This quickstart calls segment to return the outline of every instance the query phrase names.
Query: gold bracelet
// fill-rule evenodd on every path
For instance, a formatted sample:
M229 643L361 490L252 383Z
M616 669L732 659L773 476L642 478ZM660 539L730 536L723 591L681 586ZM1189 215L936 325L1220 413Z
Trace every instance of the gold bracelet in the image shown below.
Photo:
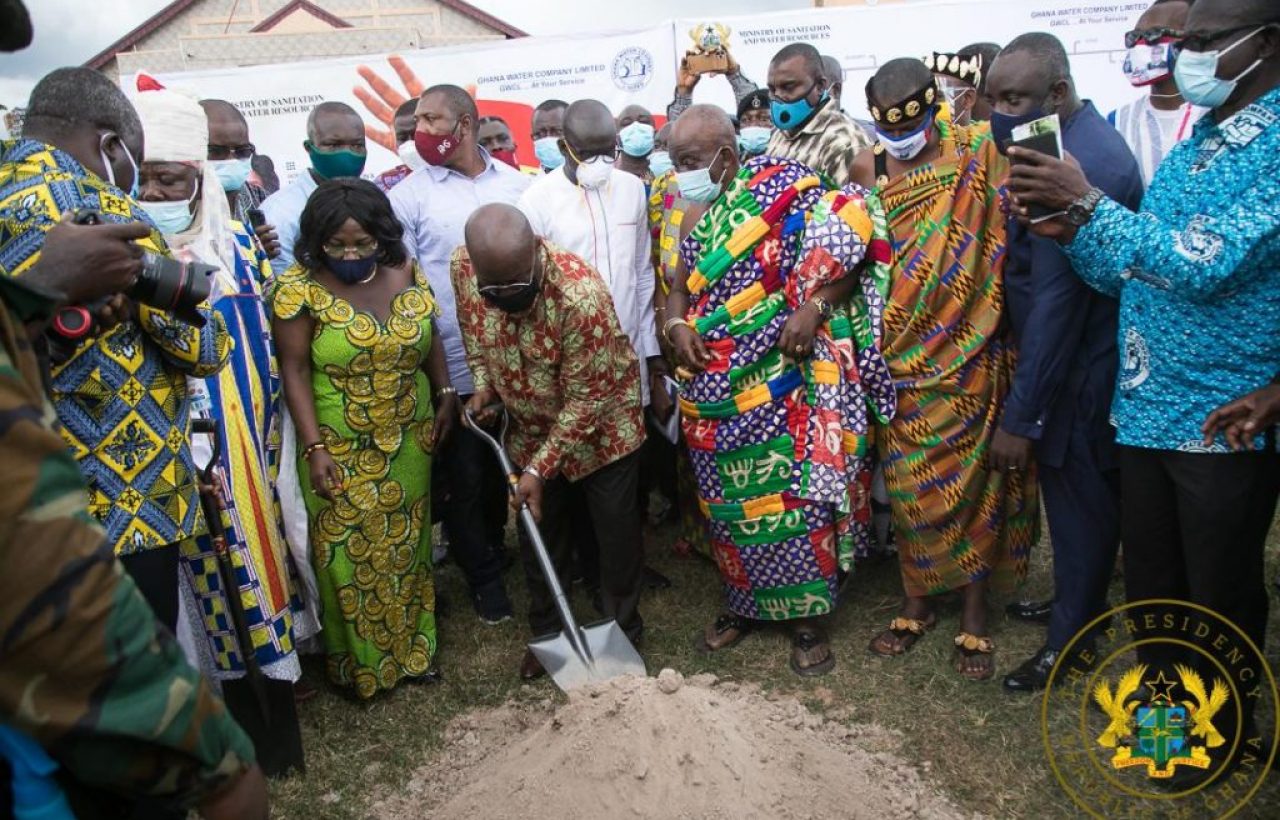
M688 327L693 331L693 326L686 319L679 317L669 319L664 325L662 334L665 340L670 344L675 344L670 335L670 330L677 325L682 325Z
M315 443L308 445L303 451L302 455L305 460L309 461L312 456L316 451L323 450L327 452L327 447L324 442L315 442Z

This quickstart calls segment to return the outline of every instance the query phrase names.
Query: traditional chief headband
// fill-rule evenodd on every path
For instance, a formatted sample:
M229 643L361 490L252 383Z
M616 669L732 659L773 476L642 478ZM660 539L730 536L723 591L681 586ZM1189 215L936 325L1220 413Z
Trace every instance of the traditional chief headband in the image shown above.
M981 85L981 81L983 69L983 59L981 53L976 53L967 59L957 54L936 52L931 55L924 57L923 62L933 73L948 76L977 87Z
M883 109L871 102L871 82L869 80L866 89L871 116L878 125L895 125L904 120L912 119L934 104L937 98L937 86L932 82L900 101Z

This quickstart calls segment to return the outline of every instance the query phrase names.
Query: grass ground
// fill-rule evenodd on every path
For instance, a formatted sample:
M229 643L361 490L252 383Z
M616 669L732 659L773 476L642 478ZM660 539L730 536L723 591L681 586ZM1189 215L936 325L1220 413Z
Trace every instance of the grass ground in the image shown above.
M676 531L668 526L648 534L650 563L674 580L670 590L647 594L642 604L647 626L643 654L652 674L664 667L755 682L770 690L795 695L812 709L850 723L870 721L903 733L901 755L920 762L936 784L963 808L998 818L1053 818L1082 816L1057 785L1045 760L1039 732L1039 699L1003 694L998 677L1030 655L1043 640L1042 628L1011 621L993 607L991 625L997 648L998 678L980 685L963 680L950 667L950 638L957 629L958 603L942 608L939 627L903 659L885 660L866 653L866 641L893 617L901 595L896 562L883 562L860 571L831 628L839 665L828 677L802 681L787 668L787 641L781 633L756 634L733 649L707 657L693 651L693 637L720 611L721 599L716 568L701 559L676 557L668 547ZM431 687L407 685L364 706L345 700L324 686L322 665L309 658L305 677L322 692L300 709L308 772L273 784L275 817L333 820L365 817L371 794L393 792L441 747L443 727L456 715L516 698L545 698L558 692L547 680L522 686L515 672L526 638L522 622L486 627L473 616L459 570L450 564L438 570L438 588L448 607L441 616L439 662L445 682ZM1280 610L1271 581L1280 571L1280 528L1276 526L1269 540L1267 578L1272 598L1269 655L1274 668L1280 639ZM1280 817L1280 775L1274 774L1239 817ZM1047 539L1036 552L1026 590L1031 596L1051 590ZM524 583L517 567L508 573L508 584L522 612ZM1112 601L1123 600L1118 582L1112 589ZM590 608L580 599L575 607L585 617Z

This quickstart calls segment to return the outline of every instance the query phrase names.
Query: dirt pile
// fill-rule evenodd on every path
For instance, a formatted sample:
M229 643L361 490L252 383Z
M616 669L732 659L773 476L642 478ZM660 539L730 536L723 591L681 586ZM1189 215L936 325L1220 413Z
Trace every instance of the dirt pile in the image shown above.
M410 818L520 818L524 820L599 820L603 818L661 818L665 820L801 820L805 818L947 818L964 816L927 784L917 769L893 753L897 737L878 727L848 727L824 720L793 699L766 699L757 689L700 675L687 681L670 669L655 678L625 679L575 693L567 704L510 705L457 719L447 730L445 749L413 775L405 790L372 805L372 815L387 820Z

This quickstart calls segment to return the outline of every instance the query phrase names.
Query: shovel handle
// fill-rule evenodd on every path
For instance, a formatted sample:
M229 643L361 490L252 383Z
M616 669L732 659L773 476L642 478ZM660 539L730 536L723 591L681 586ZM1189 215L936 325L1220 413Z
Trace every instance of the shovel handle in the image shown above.
M591 655L572 612L557 573L533 516L527 504L521 504L518 517L528 536L541 569L552 594L557 609L565 628L565 633L575 652L584 663L591 664ZM497 439L477 425L471 412L464 409L464 414L471 430L484 440L495 453L507 478L508 491L513 497L519 481L519 474L506 452L504 442L509 422L509 416L502 405L497 405L502 419Z

